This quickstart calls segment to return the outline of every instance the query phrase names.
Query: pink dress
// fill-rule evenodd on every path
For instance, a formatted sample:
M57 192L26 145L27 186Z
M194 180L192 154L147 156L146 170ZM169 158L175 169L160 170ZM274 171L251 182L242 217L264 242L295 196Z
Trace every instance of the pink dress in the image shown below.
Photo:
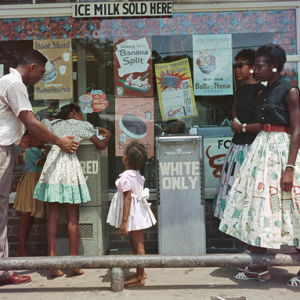
M130 231L140 230L148 228L156 224L156 220L150 208L151 204L146 201L149 197L149 188L143 188L145 180L143 176L141 176L140 172L135 170L127 170L119 175L120 178L116 180L116 186L118 190L115 194L111 202L107 219L107 223L118 228L120 227L122 221L123 213L123 207L124 197L123 192L131 190L131 206L130 211L127 222L127 230Z

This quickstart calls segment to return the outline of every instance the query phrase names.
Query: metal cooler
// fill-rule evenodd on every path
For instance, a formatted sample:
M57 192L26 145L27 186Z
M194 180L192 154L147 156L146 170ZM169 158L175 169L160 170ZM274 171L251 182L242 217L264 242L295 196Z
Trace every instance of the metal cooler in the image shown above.
M158 242L159 254L193 255L206 253L205 212L204 183L203 137L198 135L170 135L164 136L156 137L157 181L158 223Z

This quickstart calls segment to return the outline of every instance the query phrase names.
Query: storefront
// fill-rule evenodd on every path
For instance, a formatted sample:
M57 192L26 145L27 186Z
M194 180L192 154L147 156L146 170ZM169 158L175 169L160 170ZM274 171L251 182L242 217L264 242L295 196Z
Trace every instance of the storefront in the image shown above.
M71 102L78 103L81 107L86 119L95 126L102 126L111 130L113 136L108 148L108 177L110 192L115 190L114 182L124 168L121 159L124 146L133 139L139 139L147 148L149 157L144 169L146 184L152 191L151 199L155 205L155 136L165 133L188 133L189 129L196 125L205 137L205 160L206 196L209 206L219 179L223 161L231 139L230 122L235 89L241 84L235 80L233 66L235 54L244 48L255 48L268 43L276 43L284 48L288 57L283 75L295 85L299 85L298 69L299 53L299 34L296 30L300 23L298 1L221 1L217 4L207 4L203 1L143 1L134 2L96 1L27 0L23 1L0 1L0 76L7 73L16 62L14 57L25 49L36 48L49 58L44 79L33 88L29 88L30 99L37 119L54 118L60 106ZM22 173L22 155L17 152L12 192L15 188ZM149 248L155 248L155 231L149 234ZM111 239L111 248L119 248L121 241ZM217 235L216 225L211 220L212 231ZM217 247L214 243L208 243L208 248Z

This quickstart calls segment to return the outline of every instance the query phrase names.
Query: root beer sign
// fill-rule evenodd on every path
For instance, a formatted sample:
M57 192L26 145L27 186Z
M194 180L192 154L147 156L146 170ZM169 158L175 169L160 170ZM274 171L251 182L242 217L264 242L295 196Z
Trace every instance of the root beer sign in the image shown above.
M73 4L73 17L79 18L90 17L120 17L153 16L157 16L172 15L172 1L149 1L145 2L104 2L77 4Z

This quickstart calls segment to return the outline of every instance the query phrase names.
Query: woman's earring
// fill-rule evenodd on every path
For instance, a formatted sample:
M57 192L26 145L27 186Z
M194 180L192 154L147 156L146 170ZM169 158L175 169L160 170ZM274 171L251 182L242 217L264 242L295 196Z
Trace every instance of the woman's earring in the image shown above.
M273 68L272 71L274 73L278 72L277 71L277 68Z
M250 72L252 75L254 72L254 70L251 69Z

